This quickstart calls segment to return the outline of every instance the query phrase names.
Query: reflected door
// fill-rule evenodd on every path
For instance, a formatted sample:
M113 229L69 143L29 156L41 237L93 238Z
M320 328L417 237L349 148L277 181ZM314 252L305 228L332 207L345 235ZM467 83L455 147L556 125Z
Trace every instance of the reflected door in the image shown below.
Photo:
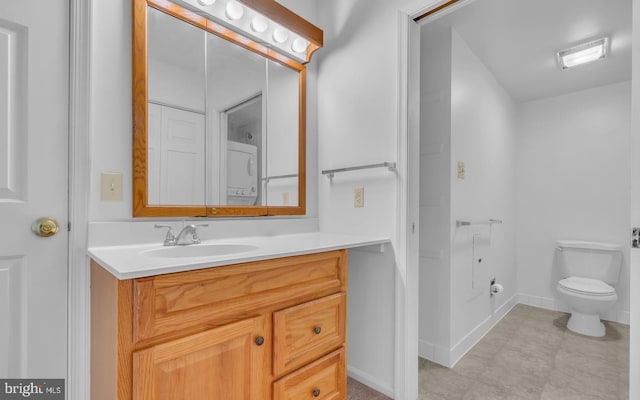
M203 134L205 121L204 115L199 113L150 103L148 107L149 123L148 140L149 180L149 190L148 194L150 204L169 204L200 205L204 204L204 175L205 155L204 138Z

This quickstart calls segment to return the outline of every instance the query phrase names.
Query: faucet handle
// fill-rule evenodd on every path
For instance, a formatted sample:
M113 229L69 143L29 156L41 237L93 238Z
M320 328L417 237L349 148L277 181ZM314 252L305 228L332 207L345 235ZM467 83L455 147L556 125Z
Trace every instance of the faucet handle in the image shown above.
M176 239L175 235L173 231L173 227L171 225L155 224L154 227L157 228L168 228L166 236L164 241L164 245L167 246L174 245L176 241Z
M195 244L199 244L201 241L197 231L197 227L207 227L209 226L208 223L200 223L198 224L192 224L193 228L193 232L192 237L193 237L193 241Z

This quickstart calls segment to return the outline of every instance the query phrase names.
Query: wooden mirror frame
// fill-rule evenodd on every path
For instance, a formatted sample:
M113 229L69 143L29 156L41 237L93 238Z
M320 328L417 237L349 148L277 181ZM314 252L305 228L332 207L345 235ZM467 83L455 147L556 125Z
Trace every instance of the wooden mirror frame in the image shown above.
M306 66L297 61L249 38L167 0L133 0L133 31L132 56L133 88L132 92L133 116L132 184L133 188L133 217L211 217L301 215L306 214ZM147 36L147 7L152 7L269 59L297 71L299 76L298 197L298 206L256 206L200 205L191 206L179 205L148 205L148 113ZM321 30L273 0L239 0L248 6L309 40L308 62L313 52L322 47L323 34Z

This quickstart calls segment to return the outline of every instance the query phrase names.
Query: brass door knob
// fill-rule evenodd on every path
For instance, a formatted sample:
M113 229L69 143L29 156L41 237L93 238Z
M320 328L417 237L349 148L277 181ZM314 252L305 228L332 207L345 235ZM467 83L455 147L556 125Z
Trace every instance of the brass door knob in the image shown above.
M55 235L59 230L59 224L54 218L50 217L42 217L33 222L31 229L37 235L43 237L49 237Z

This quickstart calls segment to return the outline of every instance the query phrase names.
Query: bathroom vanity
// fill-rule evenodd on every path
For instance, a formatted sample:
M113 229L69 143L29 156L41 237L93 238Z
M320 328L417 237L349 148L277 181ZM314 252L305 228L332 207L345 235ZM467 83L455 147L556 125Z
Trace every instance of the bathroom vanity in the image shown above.
M158 244L126 246L98 247L90 249L91 261L92 318L91 371L92 400L231 399L346 399L346 350L347 248L359 246L381 246L389 240L311 233L260 238L234 239L234 248L226 241L211 241L198 245L168 248ZM212 251L245 250L225 255L202 255Z

